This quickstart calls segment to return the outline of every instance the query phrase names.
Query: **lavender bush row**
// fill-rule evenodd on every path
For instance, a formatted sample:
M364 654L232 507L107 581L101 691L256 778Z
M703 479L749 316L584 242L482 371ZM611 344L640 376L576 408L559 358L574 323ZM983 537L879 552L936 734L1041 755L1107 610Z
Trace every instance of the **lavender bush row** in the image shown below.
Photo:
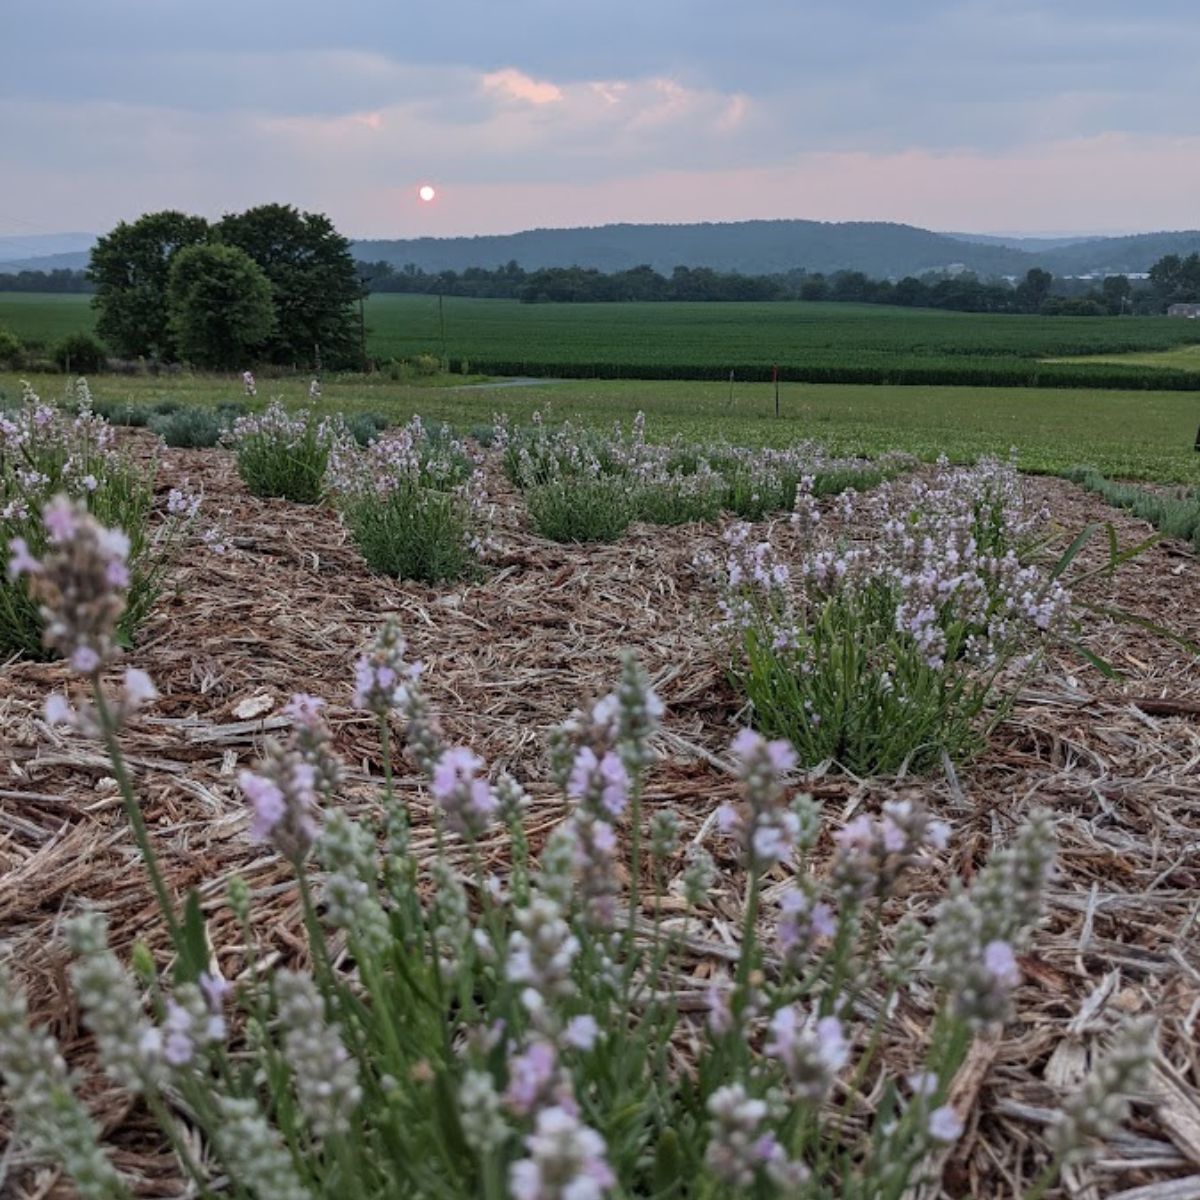
M118 636L130 643L161 589L165 575L195 519L200 499L178 489L171 490L163 520L154 520L154 465L144 466L115 448L113 427L94 411L86 379L78 379L70 385L68 400L60 408L43 403L27 382L19 408L0 413L0 542L22 562L42 554L48 537L41 515L50 498L62 493L85 504L87 509L125 541L129 583ZM10 572L0 579L0 659L15 653L36 658L45 652L42 615L22 583Z
M945 754L958 761L978 750L989 727L1003 716L1015 692L1014 673L1031 664L1039 646L1069 618L1070 596L1050 572L1025 562L1044 514L1029 509L1015 465L986 459L971 469L940 464L929 478L887 482L865 497L848 490L839 499L840 524L829 530L805 480L789 525L771 529L761 541L745 523L729 529L725 563L701 562L718 576L724 627L731 637L732 673L752 705L756 728L791 741L808 766L831 759L858 775L935 767Z
M63 499L49 508L45 557L19 560L60 643L91 647L93 659L76 665L79 695L51 697L46 717L103 739L172 941L176 965L167 979L142 945L128 968L111 949L102 915L87 910L68 920L72 989L108 1074L156 1117L197 1191L260 1197L513 1197L517 1200L598 1200L602 1197L900 1197L963 1132L964 1117L947 1097L973 1037L1005 1020L1021 974L1018 955L1038 922L1055 849L1049 818L1037 814L976 873L970 889L954 886L932 924L881 921L887 898L944 852L952 832L914 803L894 802L835 831L833 861L819 871L813 853L824 823L813 801L787 787L797 756L788 744L742 730L730 750L742 797L721 810L713 849L745 879L743 933L727 972L705 980L706 1011L696 1012L691 939L706 927L716 866L707 848L679 846L679 821L669 809L643 810L661 704L631 657L614 690L554 730L548 753L569 813L532 856L521 785L492 772L468 747L447 744L396 626L387 625L354 668L353 703L378 721L384 770L376 821L362 825L339 803L344 778L318 698L294 697L290 739L265 743L261 762L238 778L251 810L251 835L290 863L301 899L310 968L275 966L261 950L253 894L236 878L227 889L242 945L211 947L194 896L180 914L159 870L120 751L121 724L155 693L145 674L128 670L119 690L106 685L124 593L122 542ZM22 1146L69 1171L84 1198L129 1196L50 1036L26 1025L25 1004L10 970L0 970L0 1066ZM1064 1106L1035 1196L1092 1137L1110 1133L1145 1080L1154 1030L1142 1023L1119 1032L1112 1054ZM391 723L398 718L433 802L436 850L427 862L412 851L413 817L393 785ZM910 988L938 1000L924 1048L892 1030L892 1014ZM900 1035L909 1067L895 1075L887 1052ZM496 836L507 839L507 870L494 874Z
M619 537L633 520L669 525L716 518L723 510L753 521L792 508L803 480L814 496L833 495L849 487L868 488L911 467L911 459L895 454L873 462L834 458L812 442L784 449L748 449L721 444L647 443L644 416L639 413L628 435L619 424L607 434L566 423L552 429L538 412L530 428L514 432L503 417L496 418L495 435L507 476L523 490L533 523L542 535L561 541L609 541Z

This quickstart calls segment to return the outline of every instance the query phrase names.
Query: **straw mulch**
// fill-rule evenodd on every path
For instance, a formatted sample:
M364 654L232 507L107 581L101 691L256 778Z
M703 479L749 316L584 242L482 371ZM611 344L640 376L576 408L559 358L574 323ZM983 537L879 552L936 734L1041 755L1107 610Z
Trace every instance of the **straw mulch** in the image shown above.
M227 875L239 871L254 887L261 940L286 960L304 953L296 896L277 860L248 843L234 777L265 732L287 727L278 710L295 690L326 696L340 751L351 766L350 808L369 806L379 753L373 721L349 709L351 660L388 612L401 620L447 734L516 774L532 792L531 837L535 850L564 811L547 778L541 748L546 729L613 682L624 647L637 649L669 711L646 804L676 807L688 838L704 839L724 869L723 884L692 947L696 1001L708 976L725 968L736 940L742 880L727 848L711 836L713 811L735 793L723 759L738 713L710 635L713 597L690 565L698 550L719 546L714 530L637 528L614 546L564 547L541 541L524 528L519 502L497 478L500 548L483 582L433 589L369 576L332 512L249 497L224 452L169 451L159 474L163 488L185 477L204 487L206 520L218 520L234 548L222 557L195 546L127 661L150 672L163 698L125 737L146 817L175 888L199 888L223 971L232 978L240 968L238 938L222 899ZM922 873L888 913L932 911L952 871L965 879L1035 805L1056 812L1062 853L1045 924L1025 957L1016 1017L999 1036L976 1043L953 1093L968 1128L939 1166L942 1185L913 1191L923 1196L1015 1197L1036 1171L1047 1120L1122 1014L1154 1012L1162 1026L1155 1090L1121 1134L1068 1176L1053 1195L1131 1200L1200 1198L1200 706L1200 664L1186 651L1152 632L1097 616L1089 622L1086 643L1125 674L1114 682L1067 652L1052 655L978 763L930 780L857 781L831 772L808 781L833 826L897 793L921 799L954 826L952 849L938 871ZM141 1110L99 1078L65 979L66 959L54 933L61 914L88 899L107 911L118 947L140 937L161 952L164 940L103 760L95 747L41 723L41 699L65 677L58 665L15 663L0 668L0 931L29 990L31 1008L62 1040L126 1170L147 1196L183 1195L183 1185ZM1128 609L1200 642L1200 563L1179 545L1161 543L1116 575L1087 584L1088 598ZM1058 480L1029 480L1065 533L1096 519L1112 520L1123 546L1138 542L1150 529ZM889 1036L891 1068L909 1069L929 1022L928 996L920 992L901 1004ZM63 1180L13 1160L7 1174L13 1196L68 1197ZM428 812L418 778L406 767L399 782L418 815ZM1078 564L1102 562L1103 538L1085 550ZM504 848L498 841L486 848L499 865Z

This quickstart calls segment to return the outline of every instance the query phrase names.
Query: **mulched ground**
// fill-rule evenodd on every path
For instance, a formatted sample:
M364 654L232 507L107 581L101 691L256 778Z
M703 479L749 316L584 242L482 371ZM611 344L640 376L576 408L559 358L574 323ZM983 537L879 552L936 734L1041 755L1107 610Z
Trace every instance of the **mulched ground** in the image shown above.
M523 524L519 502L497 478L500 549L484 580L467 586L430 588L371 577L331 511L249 497L224 451L166 451L158 479L164 488L185 477L204 488L206 521L218 520L233 549L222 557L193 546L127 662L149 671L164 697L125 737L146 816L174 887L199 887L226 975L240 970L238 940L222 902L225 878L236 870L254 887L261 936L285 959L302 953L296 897L277 861L248 843L235 778L264 732L287 726L277 713L294 690L327 696L339 749L352 767L349 807L369 806L379 755L373 721L349 709L352 660L388 612L400 619L447 733L518 776L532 792L531 837L535 850L564 811L545 774L544 731L614 681L623 648L636 648L669 710L646 804L676 807L689 837L704 840L726 871L704 928L692 931L696 987L727 959L737 935L741 877L722 844L709 838L714 810L734 792L723 758L739 709L711 637L713 595L691 565L698 551L720 546L714 529L636 527L617 546L562 547L534 537ZM1098 1200L1189 1200L1200 1188L1200 660L1151 630L1095 614L1087 619L1084 642L1125 674L1114 682L1066 650L1050 656L981 760L949 777L862 782L830 773L807 781L834 826L898 793L919 798L956 830L942 874L924 873L889 911L931 911L953 871L966 878L1032 807L1049 807L1058 817L1060 865L1045 924L1025 957L1016 1017L999 1036L978 1041L955 1086L968 1131L942 1164L945 1196L1014 1197L1035 1172L1045 1123L1121 1014L1152 1012L1162 1024L1155 1089L1123 1132L1051 1194ZM103 759L92 745L42 724L41 699L66 677L59 665L15 663L0 667L0 926L36 1014L62 1039L118 1152L118 1162L152 1197L184 1194L169 1159L154 1143L142 1112L97 1078L65 979L66 958L54 935L59 916L87 898L109 913L116 944L164 942ZM1200 643L1200 561L1179 544L1162 542L1116 573L1090 579L1080 594L1098 605L1126 609ZM1059 480L1029 479L1028 487L1049 504L1064 545L1088 521L1111 521L1123 547L1142 541L1151 529ZM901 1004L889 1035L891 1066L903 1070L929 1025L928 997L918 993ZM72 1191L51 1172L27 1170L18 1157L8 1164L13 1196L69 1196ZM1108 539L1101 535L1079 556L1074 573L1103 563ZM427 811L416 775L402 772L400 783L417 813Z

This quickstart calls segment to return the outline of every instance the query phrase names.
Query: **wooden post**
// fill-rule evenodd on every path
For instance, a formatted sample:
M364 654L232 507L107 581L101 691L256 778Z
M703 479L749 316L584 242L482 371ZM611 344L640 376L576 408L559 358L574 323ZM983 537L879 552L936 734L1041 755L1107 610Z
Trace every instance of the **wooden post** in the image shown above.
M777 363L773 363L773 370L774 395L775 407L775 416L778 420L780 413L779 369Z

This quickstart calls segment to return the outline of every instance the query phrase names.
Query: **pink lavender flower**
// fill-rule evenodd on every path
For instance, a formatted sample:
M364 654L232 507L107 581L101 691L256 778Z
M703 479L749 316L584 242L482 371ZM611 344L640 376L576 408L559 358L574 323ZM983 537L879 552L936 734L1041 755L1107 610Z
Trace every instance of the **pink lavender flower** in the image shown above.
M13 545L9 575L28 575L31 595L39 601L45 625L43 636L46 646L62 654L79 674L94 675L117 653L115 633L125 607L124 590L130 581L126 561L130 545L125 533L104 528L81 506L75 506L61 495L48 502L42 515L51 548L39 564L22 544Z
M940 1085L937 1075L932 1072L916 1072L907 1076L906 1080L915 1097L928 1098L935 1095Z
M566 1044L577 1050L590 1051L600 1037L599 1027L594 1017L589 1014L583 1014L572 1018L568 1022L564 1030L563 1039Z
M837 926L833 911L827 903L816 901L804 888L791 888L783 894L779 903L783 914L778 925L777 934L780 951L786 960L795 968L808 956L816 939L832 938L835 934Z
M32 555L25 539L18 537L10 540L9 547L11 555L8 566L8 575L10 579L15 580L26 574L32 575L40 573L42 569L42 563Z
M438 800L448 829L474 841L483 834L494 817L499 802L488 780L476 775L485 766L482 760L466 747L455 747L445 751L435 764L431 784L432 795Z
M514 1200L599 1200L617 1181L605 1157L606 1149L602 1137L593 1129L581 1123L576 1114L556 1105L538 1112L534 1131L525 1140L530 1155L513 1163L510 1169L510 1186Z
M313 787L326 801L330 801L342 782L344 774L343 767L334 750L332 734L323 717L325 700L305 693L295 693L281 711L293 722L293 748L304 762L313 768Z
M795 1005L778 1009L771 1018L769 1038L764 1047L766 1053L780 1062L799 1095L817 1103L826 1095L836 1075L848 1061L849 1049L839 1020L832 1016L813 1021L807 1019Z
M776 1142L763 1127L768 1112L766 1101L749 1097L743 1084L735 1083L718 1088L709 1098L707 1108L710 1117L709 1140L705 1155L705 1163L718 1179L734 1187L745 1189L752 1185L760 1168L775 1157Z
M298 862L306 857L317 834L318 799L316 789L316 770L297 750L284 748L273 742L268 743L266 753L257 772L245 770L239 773L238 783L252 808L251 836L257 841L270 841L289 861Z
M619 890L616 868L617 836L611 824L587 810L579 809L565 825L571 840L574 867L578 875L578 888L583 901L585 917L592 926L602 928L610 927L615 919L617 894Z
M538 894L526 906L516 909L513 920L517 927L510 935L505 973L509 981L523 986L522 1002L535 1017L543 1019L546 1009L556 1001L572 996L575 991L571 970L580 945L556 902L547 896Z
M925 810L906 800L885 803L880 817L876 819L862 813L834 835L838 850L831 872L831 881L834 891L844 902L854 904L870 898L882 898L889 894L899 876L917 861L926 848L939 848L945 845L947 832L943 823L931 821Z
M590 746L583 746L577 752L567 786L568 795L575 800L592 805L611 818L621 816L628 799L629 777L622 759L614 751L606 751L600 759Z
M568 1081L561 1075L556 1048L550 1041L540 1039L532 1041L525 1049L511 1055L507 1064L509 1082L503 1097L506 1105L515 1115L526 1116L538 1109L551 1105L556 1105L574 1113L577 1109Z

